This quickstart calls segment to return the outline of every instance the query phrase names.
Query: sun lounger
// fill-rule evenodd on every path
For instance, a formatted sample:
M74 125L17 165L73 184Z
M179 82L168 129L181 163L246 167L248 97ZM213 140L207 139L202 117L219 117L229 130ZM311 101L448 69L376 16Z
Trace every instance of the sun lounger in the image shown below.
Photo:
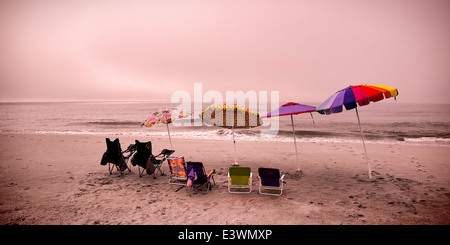
M285 175L284 175L280 177L280 173L279 169L269 168L259 168L258 171L259 175L258 178L260 181L259 188L259 192L260 194L269 195L273 195L278 196L282 195L283 189L283 184L285 184L284 179Z
M242 167L234 166L229 168L228 177L228 191L231 193L242 193L246 194L251 193L252 189L252 175L251 168L247 167Z

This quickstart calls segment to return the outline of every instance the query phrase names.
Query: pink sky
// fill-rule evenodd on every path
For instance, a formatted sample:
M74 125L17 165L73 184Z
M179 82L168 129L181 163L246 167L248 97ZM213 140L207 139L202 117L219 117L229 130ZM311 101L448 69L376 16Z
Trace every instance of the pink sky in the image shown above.
M284 0L176 1L82 1L34 0L28 1L2 0L0 6L0 101L67 100L170 100L173 92L183 89L193 94L193 83L202 82L203 91L216 90L223 92L231 90L280 91L280 101L321 102L333 93L351 84L372 83L399 88L398 102L450 103L450 0L335 0L288 1Z

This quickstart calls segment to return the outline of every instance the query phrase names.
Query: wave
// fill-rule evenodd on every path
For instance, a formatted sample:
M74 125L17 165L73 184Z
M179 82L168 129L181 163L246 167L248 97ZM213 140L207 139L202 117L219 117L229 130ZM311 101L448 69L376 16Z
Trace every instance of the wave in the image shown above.
M3 113L0 119L0 134L52 134L75 135L121 135L135 137L157 137L164 138L168 137L166 125L162 124L156 125L150 128L141 127L140 123L149 113L162 107L165 103L111 102L87 102L85 103L42 103L0 104ZM377 106L361 108L361 124L366 142L375 143L416 144L430 144L450 146L450 110L448 106L436 105L419 105L391 104L387 105L379 104ZM348 113L342 113L331 116L318 116L314 118L315 122L313 125L309 117L295 117L295 135L297 142L325 142L342 143L361 142L361 136L356 117ZM232 140L232 130L205 126L200 118L196 115L190 118L180 119L169 125L171 135L173 138ZM279 131L271 130L273 125L265 125L247 130L235 130L236 141L278 141L293 142L292 125L289 117L279 117Z
M168 137L167 131L134 131L124 132L110 131L74 130L65 130L61 131L55 130L39 130L31 132L5 130L1 130L0 134L21 134L25 133L57 135L89 135L106 136L111 135L119 137L121 136L142 137ZM429 145L433 145L450 146L450 138L430 137L406 138L392 138L372 137L365 135L366 143L387 144ZM199 140L211 140L232 141L232 134L231 130L216 129L207 131L205 130L177 132L171 132L171 138L177 138ZM293 138L292 135L287 136L283 135L275 135L260 133L240 133L245 132L244 130L240 132L235 132L235 137L236 141L245 142L259 142L263 141L278 142L293 142ZM320 136L318 137L297 137L296 138L297 143L337 143L341 144L354 143L360 143L362 142L361 138L351 137L337 137L333 136L327 137Z
M0 129L0 134L46 134L69 135L107 135L141 137L168 137L168 133L165 126L161 127L144 128L137 126L135 121L114 121L100 120L98 121L93 121L74 123L77 127L67 127L63 129L42 129L38 130L32 129ZM450 133L433 132L429 132L416 130L409 130L399 131L390 129L385 130L379 129L364 130L364 139L370 143L384 143L407 144L421 145L428 144L450 146ZM361 143L361 135L359 130L346 131L334 129L336 131L306 130L295 130L296 142L315 143ZM232 140L232 130L213 127L196 127L171 127L170 131L171 137L175 138L194 139ZM293 142L293 138L292 131L285 129L277 131L263 131L258 128L235 130L235 135L236 141L262 141L285 142ZM79 127L79 125L90 125L85 127Z
M404 141L406 142L423 143L439 143L450 144L450 138L446 138L430 137L422 137L418 138L405 138Z
M68 126L103 126L101 125L108 126L140 126L140 123L139 123L135 121L90 121L86 122L71 123L65 124Z
M305 130L295 130L295 135L298 137L318 137L322 136L326 137L331 136L342 136L346 135L344 133L334 132L325 131ZM288 136L292 136L293 134L292 130L279 130L278 133L279 135Z

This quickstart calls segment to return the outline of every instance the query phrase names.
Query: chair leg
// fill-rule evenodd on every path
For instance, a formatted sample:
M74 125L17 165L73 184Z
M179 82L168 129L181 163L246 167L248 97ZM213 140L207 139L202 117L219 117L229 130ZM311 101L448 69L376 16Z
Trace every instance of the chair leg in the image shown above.
M121 176L123 173L124 172L120 169L122 168L117 165L114 166L116 166L116 170L120 173Z
M156 169L160 172L161 176L164 176L165 175L161 169L161 168L163 164L164 160L163 159L160 163L159 161L159 164L155 165Z
M263 195L280 196L282 195L283 191L284 188L282 186L278 188L266 188L268 187L264 188L261 184L259 187L259 193ZM280 193L271 193L267 191L275 191Z
M156 169L155 170L154 175L154 179L156 179L157 170L158 171L159 171L162 177L163 176L165 175L161 169L162 165L162 163L158 164L156 164L154 165Z
M130 173L131 171L131 161L128 167L128 164L127 167Z

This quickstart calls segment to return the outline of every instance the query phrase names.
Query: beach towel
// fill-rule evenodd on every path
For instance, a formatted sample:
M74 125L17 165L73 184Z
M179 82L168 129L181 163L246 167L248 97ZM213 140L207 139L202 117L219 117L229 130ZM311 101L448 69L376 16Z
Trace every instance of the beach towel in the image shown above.
M189 187L193 187L195 182L197 179L198 178L196 172L195 173L194 168L192 168L189 172L187 177L188 177L187 183L186 186Z

